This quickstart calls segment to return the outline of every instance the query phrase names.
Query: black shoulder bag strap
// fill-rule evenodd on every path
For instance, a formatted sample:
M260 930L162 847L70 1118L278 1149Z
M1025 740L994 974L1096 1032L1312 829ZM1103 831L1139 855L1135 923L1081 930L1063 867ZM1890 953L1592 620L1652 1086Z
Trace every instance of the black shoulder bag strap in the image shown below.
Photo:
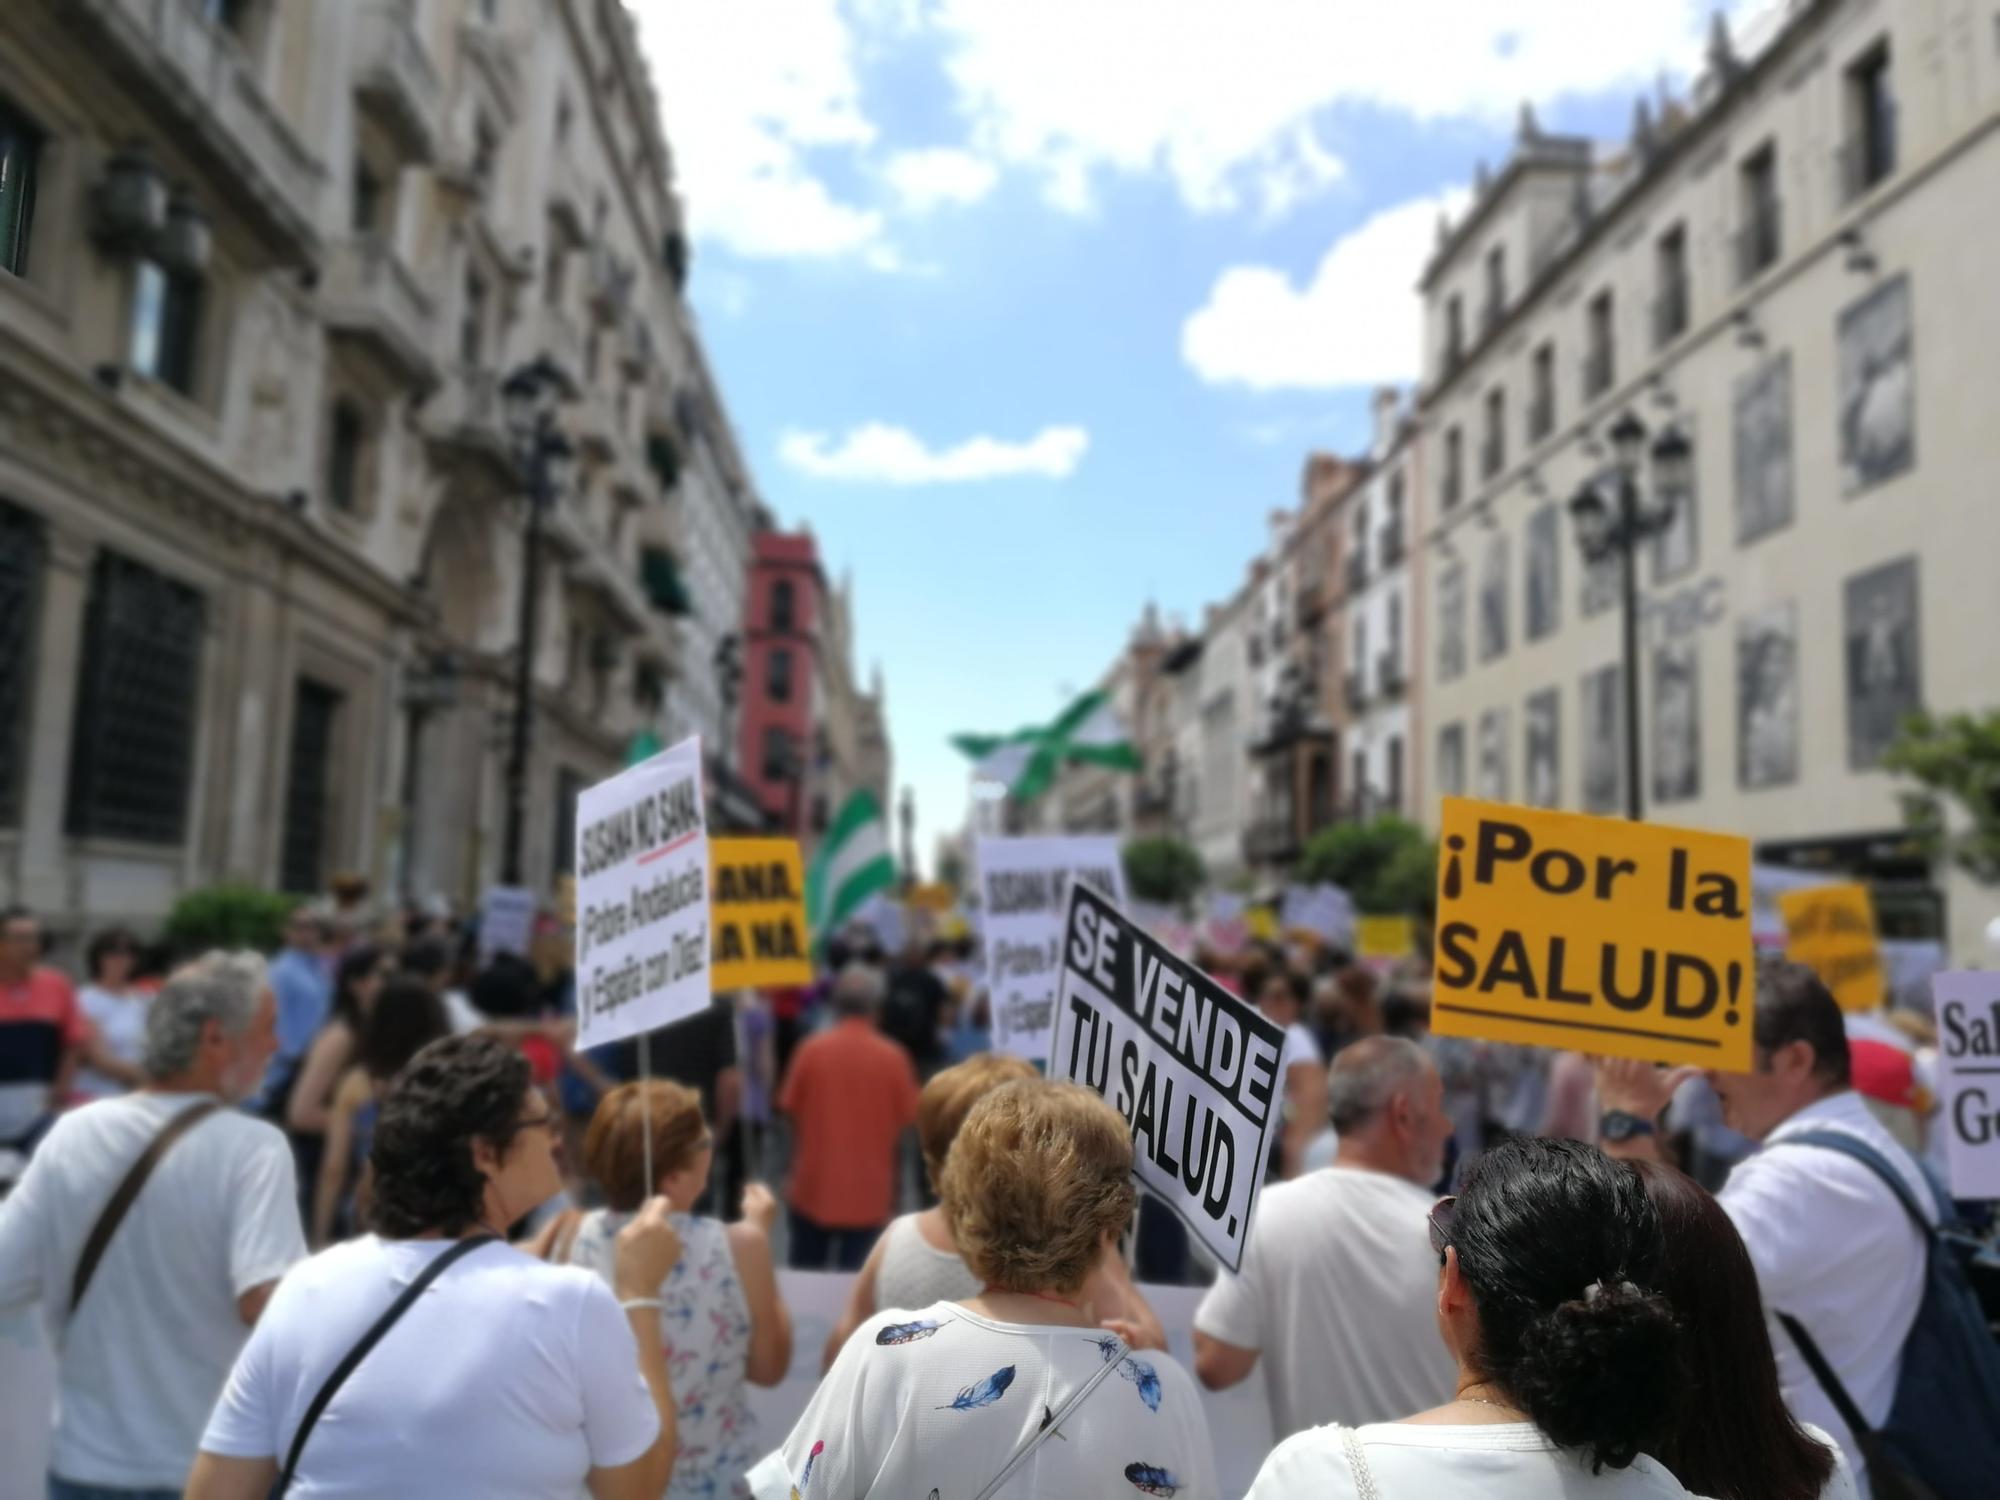
M157 1132L116 1188L87 1237L73 1275L68 1313L73 1319L106 1249L159 1162L188 1131L222 1107L220 1101L208 1098L174 1114Z
M371 1351L428 1288L453 1264L484 1245L496 1242L496 1236L484 1235L458 1241L420 1272L331 1372L308 1406L291 1443L274 1494L282 1495L289 1489L308 1438L334 1396Z

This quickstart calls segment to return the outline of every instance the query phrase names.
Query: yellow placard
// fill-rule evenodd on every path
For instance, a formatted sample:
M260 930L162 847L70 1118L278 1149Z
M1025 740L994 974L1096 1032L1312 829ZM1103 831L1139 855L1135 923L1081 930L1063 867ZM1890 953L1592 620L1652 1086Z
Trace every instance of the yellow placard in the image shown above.
M942 882L914 883L905 894L905 904L912 908L941 914L950 910L956 903L957 897L955 889L947 883Z
M1359 956L1363 959L1400 959L1410 955L1414 947L1414 930L1412 920L1407 916L1362 916L1357 917L1355 933Z
M1886 983L1872 896L1866 884L1848 883L1779 892L1778 905L1787 930L1786 957L1814 969L1844 1012L1878 1009L1886 999Z
M1432 1027L1433 1032L1732 1071L1749 1071L1754 990L1750 904L1750 844L1741 837L1447 797L1443 810Z
M1244 914L1245 924L1250 938L1259 941L1273 941L1277 936L1278 930L1276 916L1271 908L1262 906L1248 908Z
M711 956L712 989L718 992L746 988L806 985L812 980L800 845L794 840L774 838L715 838L710 840Z

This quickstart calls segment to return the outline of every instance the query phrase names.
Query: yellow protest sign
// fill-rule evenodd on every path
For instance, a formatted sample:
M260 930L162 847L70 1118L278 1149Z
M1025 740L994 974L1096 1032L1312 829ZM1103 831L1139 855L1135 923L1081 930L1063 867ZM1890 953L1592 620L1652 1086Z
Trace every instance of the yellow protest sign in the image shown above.
M1745 838L1447 797L1443 811L1432 1028L1433 1032L1733 1071L1749 1071L1754 983L1750 910L1750 846Z
M1276 939L1278 931L1276 916L1272 909L1266 905L1248 908L1244 914L1249 936L1255 940L1268 942Z
M772 838L712 838L711 843L711 988L717 992L745 988L804 985L812 982L800 847L795 840Z
M953 886L944 882L914 883L908 890L905 897L905 904L914 909L940 914L947 912L956 904L957 894Z
M1786 957L1814 969L1843 1011L1873 1010L1884 1004L1886 992L1883 965L1871 893L1865 884L1847 883L1779 892L1778 905L1787 930Z
M1359 956L1363 959L1400 959L1410 955L1414 947L1413 921L1407 916L1364 916L1357 917L1355 934Z

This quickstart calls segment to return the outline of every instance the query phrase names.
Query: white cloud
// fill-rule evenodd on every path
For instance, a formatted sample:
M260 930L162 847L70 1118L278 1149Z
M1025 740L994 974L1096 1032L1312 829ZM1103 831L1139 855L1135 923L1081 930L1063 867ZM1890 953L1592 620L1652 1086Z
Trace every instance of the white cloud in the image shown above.
M1440 210L1456 215L1464 208L1464 193L1412 200L1381 211L1332 244L1307 285L1297 288L1283 271L1262 265L1228 267L1217 279L1205 304L1188 317L1181 330L1183 360L1208 384L1242 384L1258 391L1292 388L1321 389L1413 380L1421 347L1421 305L1415 284L1433 244Z
M877 129L861 109L852 35L833 0L635 0L634 8L653 71L681 189L694 233L750 257L822 257L860 253L883 242L884 226L880 212L841 200L813 170L808 153L832 148L860 152L877 140Z
M1041 173L1050 202L1076 212L1090 206L1092 179L1101 172L1166 173L1191 209L1216 213L1251 206L1280 215L1340 177L1339 157L1315 130L1318 114L1335 103L1370 105L1423 119L1509 119L1524 98L1542 105L1568 94L1649 87L1665 64L1681 68L1698 57L1711 0L1429 0L1386 6L1351 0L1169 0L936 0L926 20L946 36L946 67L979 154ZM1736 0L1736 11L1757 10L1770 0Z
M898 152L889 160L883 173L908 210L921 215L943 204L970 205L985 197L997 183L998 170L992 163L968 151L952 148L930 148Z
M789 430L780 437L779 456L787 465L816 479L907 485L965 482L1023 476L1063 479L1074 472L1088 448L1088 433L1078 426L1047 426L1029 440L1016 443L980 435L943 450L933 450L907 428L870 422L852 430L835 445L824 432Z

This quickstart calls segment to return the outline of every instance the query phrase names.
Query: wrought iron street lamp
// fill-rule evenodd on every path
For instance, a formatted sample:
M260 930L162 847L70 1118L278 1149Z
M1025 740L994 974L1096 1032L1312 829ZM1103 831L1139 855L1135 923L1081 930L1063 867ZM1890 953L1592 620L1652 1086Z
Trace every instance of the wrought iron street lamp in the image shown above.
M506 817L501 878L508 885L521 885L533 695L533 671L539 632L543 527L546 513L568 487L575 450L557 425L557 410L573 387L566 374L545 355L511 373L501 387L504 419L529 509L524 528L513 706L506 777Z
M1644 816L1640 742L1637 554L1642 545L1664 533L1674 522L1680 498L1687 490L1691 468L1692 445L1678 428L1670 425L1655 438L1651 447L1650 499L1640 488L1640 468L1647 455L1648 428L1628 409L1608 431L1614 460L1615 495L1607 499L1595 482L1586 483L1568 504L1578 543L1587 565L1596 566L1616 557L1621 569L1626 804L1629 818L1637 821Z

